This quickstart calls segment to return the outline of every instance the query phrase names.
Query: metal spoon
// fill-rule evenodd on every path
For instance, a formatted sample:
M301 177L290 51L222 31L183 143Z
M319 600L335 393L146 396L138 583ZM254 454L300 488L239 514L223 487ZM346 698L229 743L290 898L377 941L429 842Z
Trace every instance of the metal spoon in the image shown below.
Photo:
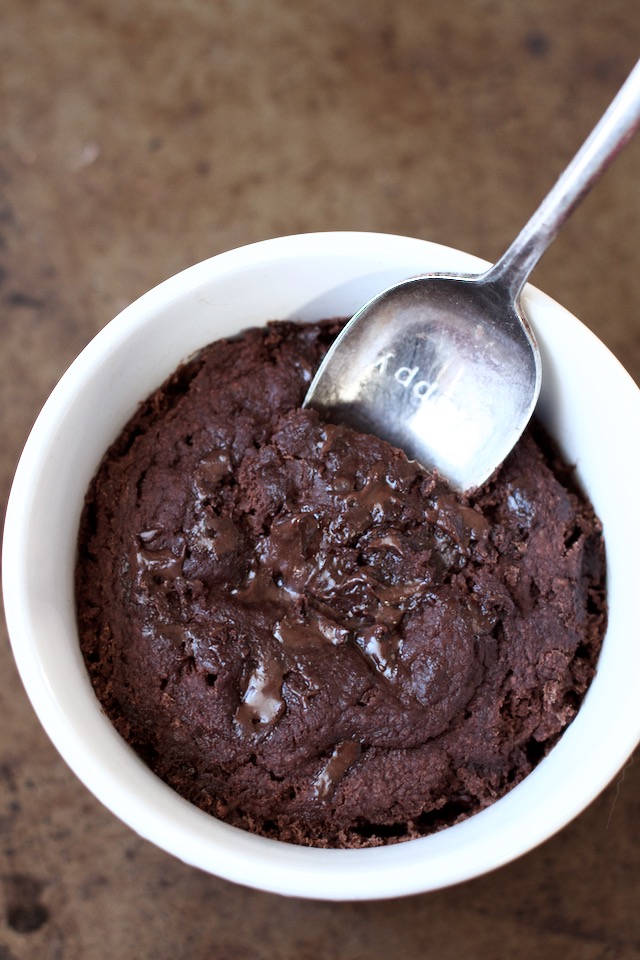
M384 438L424 465L435 469L455 488L465 492L483 483L505 459L528 423L539 395L542 365L535 338L520 304L520 294L529 274L571 213L640 126L640 60L597 125L518 237L495 264L482 274L431 274L403 281L378 295L356 313L333 344L311 385L303 405L317 409L328 419Z

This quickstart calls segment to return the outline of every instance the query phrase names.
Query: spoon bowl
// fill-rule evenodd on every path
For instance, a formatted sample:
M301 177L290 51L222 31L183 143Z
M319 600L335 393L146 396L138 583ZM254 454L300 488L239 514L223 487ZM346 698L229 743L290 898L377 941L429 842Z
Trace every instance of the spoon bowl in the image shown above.
M351 320L325 358L307 395L306 404L323 411L331 420L383 437L414 459L440 472L454 488L465 490L482 484L505 458L521 434L535 407L541 385L541 363L535 338L526 319L501 285L477 276L435 274L411 279L392 287L365 305Z
M303 405L318 409L326 419L378 435L444 477L452 487L464 492L483 484L500 465L524 431L535 407L542 383L539 350L520 304L520 295L529 274L569 216L640 126L640 60L597 125L519 235L496 264L483 274L432 275L415 278L391 287L370 301L353 316L331 348L311 384Z

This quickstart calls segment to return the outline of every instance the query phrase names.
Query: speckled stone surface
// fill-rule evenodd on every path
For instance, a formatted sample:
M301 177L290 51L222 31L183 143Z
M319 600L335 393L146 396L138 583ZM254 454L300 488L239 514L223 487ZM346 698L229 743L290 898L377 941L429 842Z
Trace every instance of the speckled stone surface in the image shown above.
M245 242L287 233L333 229L379 230L425 237L494 259L502 252L604 108L639 54L640 28L637 0L588 5L575 0L422 2L258 0L138 0L3 0L0 9L0 493L3 509L22 444L45 397L74 356L123 306L160 280L205 257ZM246 890L188 868L139 839L97 803L68 770L43 733L18 680L3 625L0 660L0 960L162 960L187 956L192 960L360 960L366 958L624 960L640 957L640 771L633 762L581 817L542 847L497 872L451 889L388 903L330 904L290 900ZM591 326L640 382L640 138L629 147L575 216L535 272L532 280Z

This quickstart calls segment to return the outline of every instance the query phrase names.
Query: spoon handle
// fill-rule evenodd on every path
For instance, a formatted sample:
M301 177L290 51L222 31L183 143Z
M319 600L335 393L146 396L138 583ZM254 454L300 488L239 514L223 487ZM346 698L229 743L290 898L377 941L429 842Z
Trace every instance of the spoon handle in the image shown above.
M638 62L598 123L528 222L500 259L481 277L483 281L499 284L508 291L513 301L517 299L531 271L553 240L564 223L640 126L640 60Z

